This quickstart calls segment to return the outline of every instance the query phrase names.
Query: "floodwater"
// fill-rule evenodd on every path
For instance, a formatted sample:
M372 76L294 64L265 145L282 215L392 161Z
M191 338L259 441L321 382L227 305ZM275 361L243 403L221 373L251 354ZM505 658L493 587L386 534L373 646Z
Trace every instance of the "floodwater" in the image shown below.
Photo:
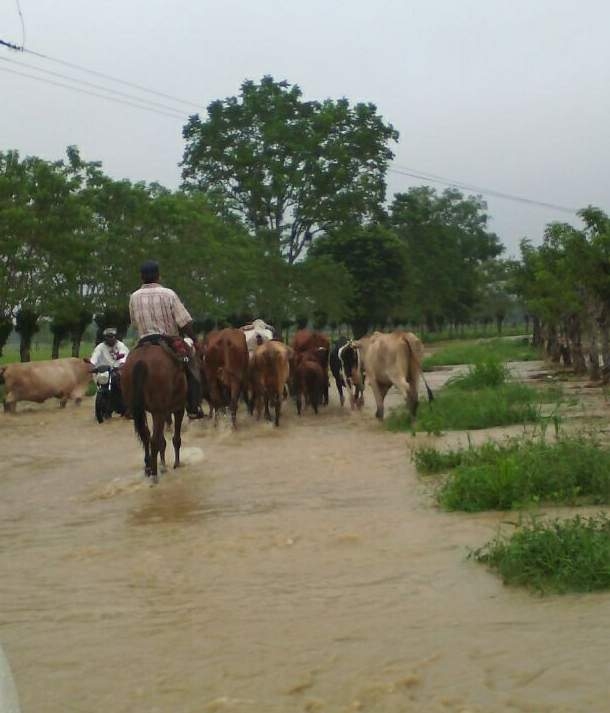
M351 412L333 403L316 417L310 412L299 420L289 403L279 429L251 420L240 410L238 432L206 422L191 424L184 438L184 468L166 473L154 489L142 477L140 447L128 422L94 423L90 400L80 408L20 405L17 416L0 416L0 639L16 679L23 713L59 713L342 712L366 711L436 713L559 712L610 711L609 642L610 594L542 598L503 586L500 580L467 557L468 550L489 540L506 517L499 513L449 514L435 509L430 486L416 475L408 449L430 439L386 432L372 418L372 396L367 389L365 411Z

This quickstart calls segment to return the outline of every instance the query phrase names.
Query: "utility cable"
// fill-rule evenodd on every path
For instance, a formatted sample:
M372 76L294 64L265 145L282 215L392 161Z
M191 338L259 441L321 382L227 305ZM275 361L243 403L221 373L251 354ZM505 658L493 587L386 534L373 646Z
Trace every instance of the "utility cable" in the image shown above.
M97 92L89 91L78 87L22 72L4 67L0 67L0 71L5 72L24 77L48 84L65 88L80 93L104 99L161 115L167 116L175 119L184 120L183 116L177 113L171 113L155 109L148 106L102 94Z

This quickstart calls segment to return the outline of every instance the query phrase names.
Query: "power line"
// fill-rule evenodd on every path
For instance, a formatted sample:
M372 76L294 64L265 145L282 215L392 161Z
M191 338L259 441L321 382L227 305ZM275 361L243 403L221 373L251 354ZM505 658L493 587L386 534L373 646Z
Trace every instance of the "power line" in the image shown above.
M71 85L18 71L4 67L0 67L0 71L5 72L24 77L48 84L65 88L80 93L104 99L161 115L176 119L183 120L183 116L177 113L171 113L154 109L150 107L130 101L90 91Z
M21 49L23 51L25 47L25 40L26 36L25 23L23 15L20 4L20 0L16 0L16 4L19 17L20 18L22 34Z
M24 52L45 60L49 61L114 82L148 93L194 108L200 111L202 107L200 103L184 99L137 84L114 76L90 69L82 65L70 62L38 52L27 49L23 49Z
M170 106L151 100L141 98L129 93L107 87L103 85L90 82L61 73L56 72L23 62L3 57L0 57L0 61L8 62L20 66L55 77L68 80L78 84L107 92L157 108L180 114L180 111Z
M471 191L475 191L480 194L521 203L547 208L561 212L568 213L573 215L577 213L576 209L552 203L537 200L496 190L433 174L424 172L406 167L397 166L389 169L389 171L418 179Z

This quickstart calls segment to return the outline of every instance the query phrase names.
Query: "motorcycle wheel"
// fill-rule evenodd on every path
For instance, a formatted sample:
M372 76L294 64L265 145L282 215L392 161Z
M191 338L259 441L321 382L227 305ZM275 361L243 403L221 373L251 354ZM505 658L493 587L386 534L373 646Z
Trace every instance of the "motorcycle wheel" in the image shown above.
M107 412L106 397L102 391L98 391L96 395L95 406L95 416L98 423L103 423L106 417Z

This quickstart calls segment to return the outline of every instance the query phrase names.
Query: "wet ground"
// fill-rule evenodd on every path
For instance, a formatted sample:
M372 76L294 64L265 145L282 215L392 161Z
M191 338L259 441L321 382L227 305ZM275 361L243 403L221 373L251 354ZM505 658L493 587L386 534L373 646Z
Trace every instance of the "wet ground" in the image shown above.
M23 713L149 713L351 711L491 713L502 711L570 713L610 711L607 630L610 620L610 594L540 598L508 587L467 557L468 549L485 543L508 517L500 513L450 514L436 509L430 484L416 476L409 448L439 439L385 432L372 416L372 396L367 389L365 411L352 412L333 403L317 417L309 412L299 420L290 402L279 429L251 420L241 409L237 434L223 422L215 429L210 422L191 424L184 438L184 469L168 472L154 489L142 477L140 448L129 423L116 420L99 426L93 419L91 402L59 412L55 405L23 406L15 417L0 415L2 459L0 463L0 638L15 675ZM452 373L444 370L430 375L434 387ZM455 434L441 442L465 441L465 434Z

